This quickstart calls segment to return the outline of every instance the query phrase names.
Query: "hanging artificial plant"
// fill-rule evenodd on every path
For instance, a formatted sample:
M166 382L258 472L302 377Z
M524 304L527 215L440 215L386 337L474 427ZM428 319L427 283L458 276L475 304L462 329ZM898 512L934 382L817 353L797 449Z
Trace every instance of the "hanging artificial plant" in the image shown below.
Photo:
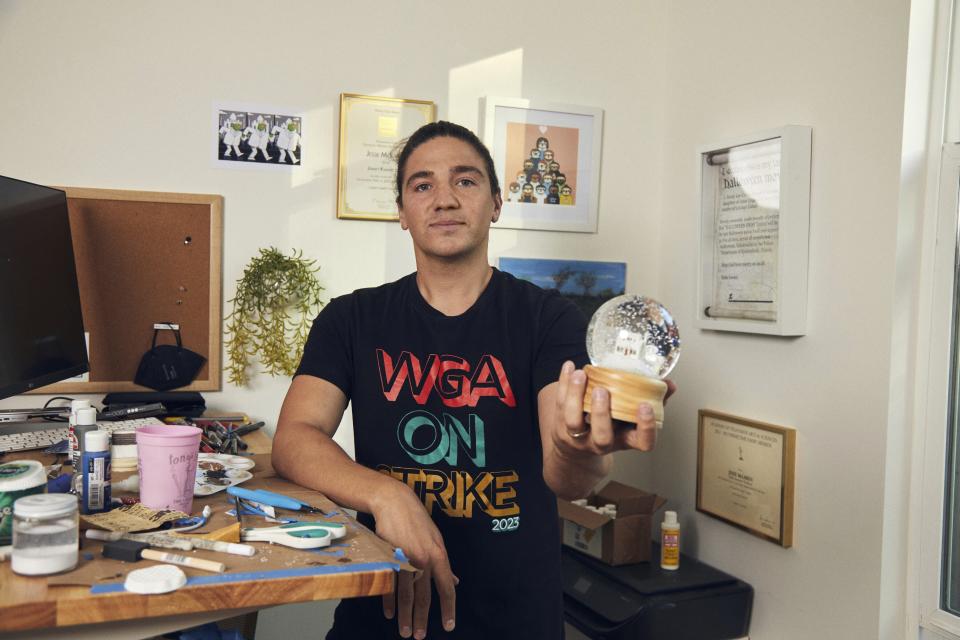
M275 248L259 249L260 255L251 260L238 283L236 295L231 301L233 309L226 319L226 344L228 359L229 382L245 387L249 380L247 370L252 356L257 355L266 372L272 375L292 375L299 363L312 321L322 304L320 297L321 288L316 274L320 270L313 260L306 260L298 250L288 257Z

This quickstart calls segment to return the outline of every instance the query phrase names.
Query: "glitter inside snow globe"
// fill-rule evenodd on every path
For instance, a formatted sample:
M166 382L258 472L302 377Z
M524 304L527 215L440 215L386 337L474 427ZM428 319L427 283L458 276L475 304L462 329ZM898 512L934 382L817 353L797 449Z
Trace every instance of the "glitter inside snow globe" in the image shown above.
M668 386L663 380L675 366L680 350L679 332L673 318L666 308L655 300L641 295L621 295L606 302L594 314L587 328L586 339L587 352L592 363L584 368L587 378L583 409L589 413L593 387L604 387L610 392L612 417L619 420L636 423L638 406L645 401L653 407L657 428L663 427L663 400Z

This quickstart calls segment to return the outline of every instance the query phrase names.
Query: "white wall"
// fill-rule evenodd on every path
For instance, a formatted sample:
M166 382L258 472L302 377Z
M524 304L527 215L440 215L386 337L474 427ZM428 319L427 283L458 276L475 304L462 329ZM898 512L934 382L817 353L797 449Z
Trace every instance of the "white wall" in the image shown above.
M627 261L629 288L648 291L656 285L657 244L640 247L639 234L659 236L657 201L660 102L650 88L659 86L660 66L623 62L655 59L653 9L630 2L613 4L584 31L575 3L552 13L502 2L499 10L474 6L438 11L433 3L284 3L269 17L262 2L133 4L118 2L58 3L0 2L0 75L4 80L0 114L9 125L0 152L0 173L45 184L221 194L225 197L223 301L231 299L244 266L260 247L298 248L317 259L328 297L400 277L415 269L409 240L396 224L335 219L339 93L348 92L435 100L439 116L477 129L480 96L501 95L604 107L606 123L599 234L593 235L495 230L492 235L492 260L502 255ZM305 111L303 168L292 172L216 168L211 161L211 125L214 102L296 108ZM270 423L276 418L288 381L260 375L244 390L225 383L223 392L204 394L210 407L246 411ZM44 397L4 401L0 406L32 406ZM565 34L580 33L574 47L564 47Z
M685 329L683 353L675 375L681 391L670 403L668 421L654 463L655 488L673 499L687 531L686 550L750 582L756 590L752 639L878 638L881 536L899 178L908 5L905 1L861 2L778 2L669 2L665 25L665 104L660 292ZM804 338L780 338L694 330L697 251L696 145L787 124L813 126L808 329ZM695 512L697 410L703 407L797 428L795 548L785 550Z
M327 294L336 295L398 277L414 268L408 240L395 224L335 220L338 96L341 91L434 99L440 115L476 128L479 96L502 95L599 106L606 112L598 235L494 230L490 249L498 255L616 260L628 262L628 289L660 297L680 322L684 351L674 376L679 384L656 455L620 454L613 476L663 493L681 513L687 551L746 580L757 589L751 637L757 640L876 638L879 618L881 532L898 191L908 0L687 2L606 2L585 12L583 3L564 0L545 6L503 2L446 6L426 2L282 3L282 12L265 3L0 2L0 121L7 123L0 152L0 173L47 184L223 194L225 198L224 299L229 299L244 265L260 246L297 247L318 260ZM696 146L785 124L813 126L808 334L790 339L699 331L694 326L697 243ZM712 408L798 429L796 540L794 549L784 550L694 512L697 409ZM294 173L215 169L209 161L213 102L263 104L304 109L304 168ZM245 410L272 423L288 381L257 376L249 388L205 394L212 407ZM43 400L15 398L0 406L22 406Z

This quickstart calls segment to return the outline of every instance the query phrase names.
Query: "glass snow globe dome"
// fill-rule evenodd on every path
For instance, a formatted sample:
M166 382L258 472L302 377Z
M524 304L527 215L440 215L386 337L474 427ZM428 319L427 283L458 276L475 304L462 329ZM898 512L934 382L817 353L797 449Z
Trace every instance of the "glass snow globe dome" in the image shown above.
M647 296L627 294L616 297L604 303L594 314L588 326L586 336L586 348L592 364L584 368L587 378L584 400L584 410L590 412L592 392L595 387L604 387L610 392L612 418L628 422L637 422L637 410L642 402L652 406L658 428L663 424L663 402L668 386L663 380L675 367L680 351L680 336L674 318L662 304Z
M677 362L680 351L680 337L675 321L667 309L654 299L640 295L621 295L606 302L594 314L587 328L586 339L587 352L594 366L620 370L654 378L663 379L669 374Z

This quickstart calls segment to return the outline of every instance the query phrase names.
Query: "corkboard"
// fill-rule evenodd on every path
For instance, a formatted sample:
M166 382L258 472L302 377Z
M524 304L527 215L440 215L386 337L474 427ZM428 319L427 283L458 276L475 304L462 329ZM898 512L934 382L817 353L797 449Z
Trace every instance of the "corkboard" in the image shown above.
M94 393L143 390L132 382L140 360L151 345L154 324L168 322L179 324L184 347L205 356L208 360L192 384L177 390L210 391L221 389L221 310L222 196L214 195L66 188L84 324L89 337L90 381L64 381L36 390L40 393ZM175 344L172 331L160 331L157 344Z

